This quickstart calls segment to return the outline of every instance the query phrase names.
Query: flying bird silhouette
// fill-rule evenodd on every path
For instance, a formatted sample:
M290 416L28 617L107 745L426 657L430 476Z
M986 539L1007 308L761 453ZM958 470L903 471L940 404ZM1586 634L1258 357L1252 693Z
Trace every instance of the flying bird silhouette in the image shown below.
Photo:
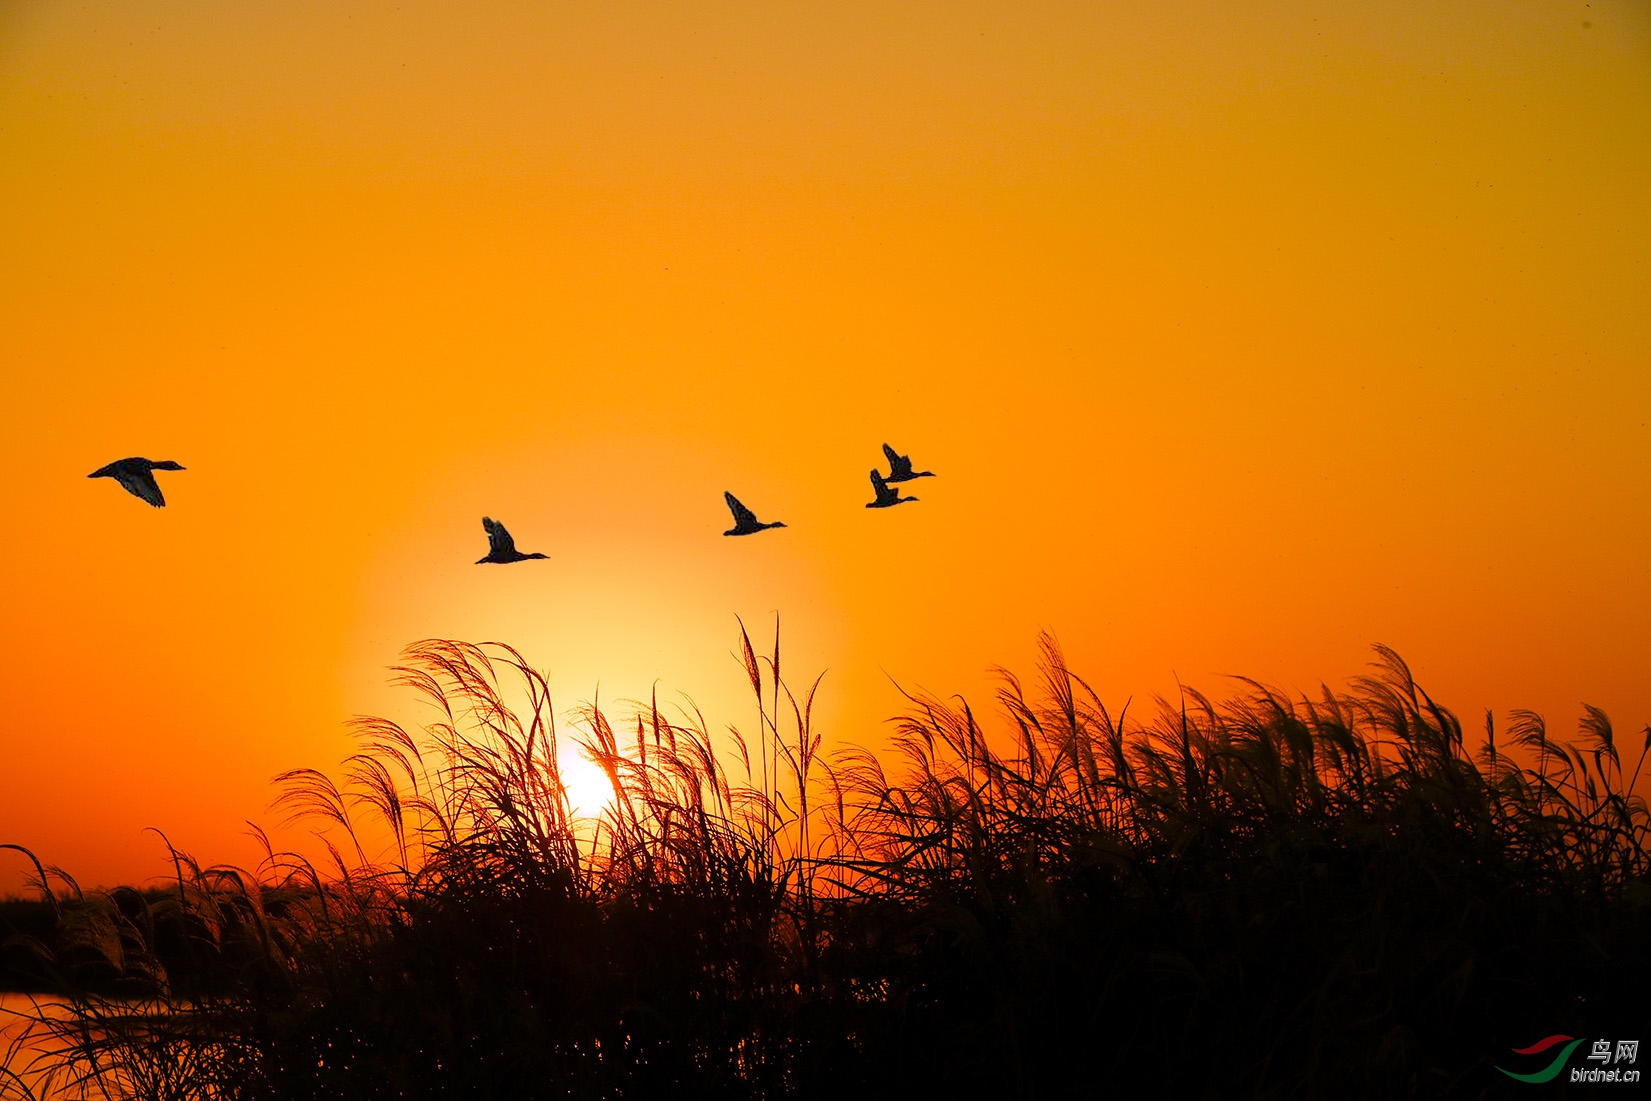
M876 499L864 506L868 508L882 508L891 507L900 503L915 502L919 498L911 497L901 497L897 489L888 484L888 480L884 478L878 470L874 469L870 472L870 478L876 494Z
M491 563L505 564L532 559L545 559L549 557L542 553L522 553L517 550L513 539L503 524L484 516L482 522L489 538L490 548L488 555L478 560L476 564Z
M756 516L733 495L725 490L725 500L734 518L735 527L722 533L726 536L740 536L752 534L770 528L779 528L787 526L781 522L763 523L757 520Z
M936 476L930 471L914 472L912 461L909 456L901 455L885 442L882 446L885 455L889 462L891 470L886 480L893 483L905 482L919 477Z
M174 461L153 461L140 457L128 457L108 464L89 474L88 478L109 477L116 479L123 488L133 495L155 507L165 507L165 501L161 490L152 473L155 469L177 471L186 469Z

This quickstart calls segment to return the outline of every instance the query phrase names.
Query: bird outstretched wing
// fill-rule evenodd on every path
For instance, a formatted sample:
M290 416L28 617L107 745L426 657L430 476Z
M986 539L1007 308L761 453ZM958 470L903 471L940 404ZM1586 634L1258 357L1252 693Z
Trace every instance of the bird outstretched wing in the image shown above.
M905 456L898 453L889 444L883 443L883 450L890 464L890 476L897 478L904 475L909 475L912 471L912 462L909 456Z
M121 484L137 497L141 497L156 508L167 508L167 499L160 494L160 484L148 470L128 470L121 477Z
M515 553L515 545L512 537L502 523L496 521L484 516L483 525L488 535L490 543L490 556L508 556Z
M875 468L870 471L870 479L876 495L876 500L880 503L895 495L880 472Z
M731 492L725 491L725 500L734 518L736 527L746 527L755 525L759 523L754 513L741 503Z
M150 470L126 468L116 476L121 485L134 495L155 507L164 507L165 503L162 491Z

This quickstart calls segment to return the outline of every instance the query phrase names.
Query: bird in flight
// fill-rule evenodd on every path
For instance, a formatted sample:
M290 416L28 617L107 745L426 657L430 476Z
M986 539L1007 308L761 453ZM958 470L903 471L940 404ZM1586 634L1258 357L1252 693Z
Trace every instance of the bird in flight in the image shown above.
M476 564L491 563L505 564L532 559L545 559L550 557L542 553L522 553L517 550L513 539L503 524L484 516L482 522L489 538L490 546L489 553L484 558L477 560Z
M891 507L900 503L915 502L918 498L900 496L898 490L889 484L889 480L885 479L878 470L874 469L870 472L870 478L876 494L876 499L872 502L866 504L866 508L884 508Z
M740 536L752 534L765 529L785 527L783 522L763 523L757 520L756 516L733 495L725 490L725 500L734 518L735 527L722 533L726 536Z
M886 480L894 483L905 482L919 477L936 476L930 471L914 472L912 461L909 456L901 455L885 442L882 446L883 451L889 462L891 470Z
M140 457L128 457L108 464L89 474L88 478L113 477L128 492L155 507L165 507L165 501L161 490L152 472L157 469L176 471L186 469L174 461L153 461Z

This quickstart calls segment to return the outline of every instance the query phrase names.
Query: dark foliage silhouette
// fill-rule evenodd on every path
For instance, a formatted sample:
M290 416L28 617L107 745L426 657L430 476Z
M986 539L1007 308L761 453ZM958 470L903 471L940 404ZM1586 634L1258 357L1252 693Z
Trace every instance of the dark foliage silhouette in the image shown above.
M1389 649L1349 690L1295 699L1251 681L1227 701L1189 690L1139 720L1109 709L1046 637L1037 692L1005 672L992 729L965 702L912 694L891 754L846 747L822 755L809 691L797 697L780 675L780 649L760 656L742 629L739 654L758 702L756 728L731 731L725 754L691 705L673 720L652 700L617 727L593 704L561 731L542 675L510 647L429 640L409 649L399 680L434 708L422 729L361 718L342 782L304 768L280 776L282 807L325 831L331 867L272 852L256 872L199 865L180 852L171 889L83 894L63 872L36 866L51 933L10 935L5 960L69 998L70 1013L37 1014L35 1040L56 1078L94 1096L147 1098L993 1096L1480 1097L1507 1091L1492 1063L1534 1035L1642 1035L1651 965L1646 802L1634 792L1646 750L1626 775L1611 721L1589 708L1578 747L1552 740L1539 716L1518 712L1500 741L1489 718L1477 747ZM619 793L598 823L573 819L556 760L571 736ZM0 1074L0 1098L23 1086Z

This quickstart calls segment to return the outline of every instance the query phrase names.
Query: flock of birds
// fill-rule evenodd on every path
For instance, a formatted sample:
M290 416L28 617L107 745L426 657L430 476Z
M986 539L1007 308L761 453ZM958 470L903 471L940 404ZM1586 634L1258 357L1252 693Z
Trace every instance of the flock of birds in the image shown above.
M115 479L125 490L154 507L164 507L165 499L153 472L157 470L178 471L186 469L173 460L154 461L141 457L129 457L108 464L89 474L88 478L109 477ZM899 454L889 444L883 443L883 451L890 465L890 473L885 476L876 467L869 472L876 499L866 504L866 508L885 508L916 501L917 497L901 496L895 485L922 477L934 477L933 471L915 471L909 456ZM489 552L475 564L503 564L549 557L541 552L523 553L516 548L513 538L502 523L484 516L482 522L489 539ZM731 493L725 491L724 499L734 518L734 527L724 532L724 536L743 536L786 525L779 521L764 523Z

